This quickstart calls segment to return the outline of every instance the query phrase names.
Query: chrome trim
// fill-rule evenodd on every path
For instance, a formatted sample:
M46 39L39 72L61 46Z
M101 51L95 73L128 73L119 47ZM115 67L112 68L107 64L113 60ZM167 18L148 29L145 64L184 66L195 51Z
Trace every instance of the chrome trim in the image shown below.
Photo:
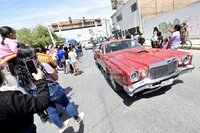
M173 61L177 61L176 60L178 61L178 58L171 58L167 59L161 62L155 63L150 65L150 69L153 68L161 66L166 65Z
M155 79L146 78L143 80L139 81L135 83L130 86L123 86L123 87L125 91L128 95L132 96L136 93L143 90L148 89L153 89L159 87L167 86L173 84L173 81L180 75L184 73L187 73L192 71L195 67L192 65L188 65L183 67L178 67L176 71L173 73L169 75Z
M171 58L167 59L163 60L165 61L160 62L150 65L149 74L150 77L149 78L153 79L162 77L170 74L171 73L175 72L177 70L178 64L177 58Z

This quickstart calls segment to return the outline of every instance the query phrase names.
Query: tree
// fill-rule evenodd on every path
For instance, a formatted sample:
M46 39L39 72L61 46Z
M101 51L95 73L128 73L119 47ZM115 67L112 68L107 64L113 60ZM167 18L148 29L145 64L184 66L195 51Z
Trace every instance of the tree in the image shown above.
M17 33L18 37L18 41L23 43L31 45L32 47L36 47L40 45L47 46L53 43L52 42L52 41L49 34L47 27L42 25L38 25L32 29L24 28L20 29ZM64 44L66 40L64 39L66 38L59 37L53 32L51 32L53 37L58 44Z
M33 39L32 40L33 36L31 32L31 29L25 28L23 28L17 31L18 38L17 36L18 41L26 44L32 44L33 42L32 43Z

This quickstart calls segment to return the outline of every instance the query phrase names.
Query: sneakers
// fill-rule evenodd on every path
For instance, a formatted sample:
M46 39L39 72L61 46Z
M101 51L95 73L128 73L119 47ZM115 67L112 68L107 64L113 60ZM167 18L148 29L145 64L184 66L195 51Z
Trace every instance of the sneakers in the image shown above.
M59 133L62 133L66 130L69 123L69 120L67 120L63 122L63 126L60 130L59 128Z
M84 115L84 113L82 111L81 113L79 113L77 121L76 119L76 124L80 124L83 119Z

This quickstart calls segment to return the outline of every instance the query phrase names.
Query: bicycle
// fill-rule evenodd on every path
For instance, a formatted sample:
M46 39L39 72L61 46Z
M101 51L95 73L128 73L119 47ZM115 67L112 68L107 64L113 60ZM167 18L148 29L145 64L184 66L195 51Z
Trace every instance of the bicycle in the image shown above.
M188 40L182 41L181 40L180 47L181 48L185 50L189 50L192 46L192 42L191 41L187 39Z

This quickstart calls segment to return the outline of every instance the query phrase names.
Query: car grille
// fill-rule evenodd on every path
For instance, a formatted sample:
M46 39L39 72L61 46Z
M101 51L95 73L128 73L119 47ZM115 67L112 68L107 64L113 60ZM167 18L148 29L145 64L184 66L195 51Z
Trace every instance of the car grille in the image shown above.
M176 71L177 69L177 59L173 58L175 59L168 60L163 63L165 65L161 65L154 67L150 68L150 78L153 79L159 78L165 76L166 76Z

